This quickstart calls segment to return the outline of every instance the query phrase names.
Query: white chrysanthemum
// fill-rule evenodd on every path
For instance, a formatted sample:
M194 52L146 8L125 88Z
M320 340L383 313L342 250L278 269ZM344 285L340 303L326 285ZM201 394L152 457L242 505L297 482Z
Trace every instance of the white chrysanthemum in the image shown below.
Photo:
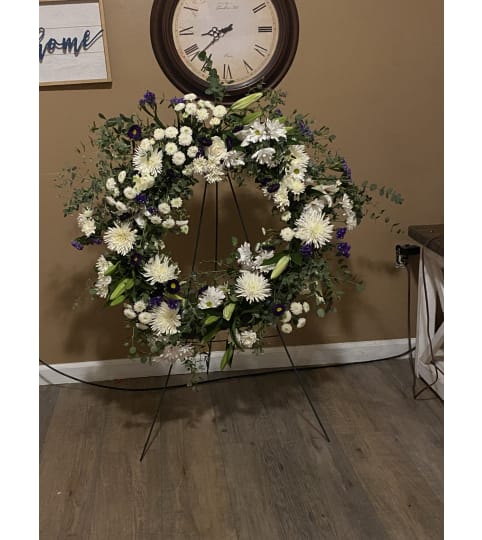
M283 185L273 194L273 201L278 209L283 210L288 207L290 203L288 195L288 189ZM268 196L270 195L266 188L263 188L263 193Z
M283 333L290 334L292 331L293 330L292 325L288 323L285 323L281 325L281 330Z
M303 307L303 311L306 313L310 311L310 305L307 301L303 302L302 307Z
M174 107L174 109L176 112L180 112L184 110L186 106L185 103L179 102L181 103L177 103Z
M169 218L163 221L162 222L162 226L167 229L170 229L174 227L175 225L175 221L173 218Z
M283 314L280 320L281 320L282 323L287 323L291 321L292 317L292 315L290 311L288 310L286 310Z
M297 328L303 328L305 326L306 322L306 318L299 318L296 325Z
M224 166L228 168L241 166L245 165L244 157L244 153L236 150L231 150L225 154L223 161Z
M166 215L170 213L171 209L170 205L168 203L164 202L163 202L158 205L158 209L160 213Z
M128 211L127 207L123 202L119 201L118 200L115 204L117 211L118 209L119 214L122 214Z
M276 153L274 148L269 147L267 148L262 148L254 153L251 157L258 163L270 167L274 166L273 159Z
M143 300L139 300L135 302L133 308L137 313L139 313L143 312L146 308L146 304Z
M163 140L165 136L165 132L164 129L160 128L156 128L153 135L155 140Z
M183 362L194 357L195 353L194 349L192 345L174 345L168 344L160 355L152 359L155 362L160 362L164 361L173 364L178 361L182 363Z
M277 141L281 138L286 138L286 129L284 125L277 119L272 120L268 119L265 124L265 129L270 139L273 139Z
M186 161L186 157L184 153L180 151L176 151L172 157L172 161L174 165L179 166L180 166Z
M178 333L178 328L181 324L181 319L179 313L179 309L171 309L164 301L161 305L153 309L151 313L152 314L152 318L149 324L152 330L157 337L161 337L165 335L172 335Z
M111 265L111 263L103 256L105 255L101 255L97 260L95 265L98 273L101 275L104 275Z
M179 133L182 135L191 135L192 137L193 132L192 128L188 126L181 126L179 129Z
M151 188L154 185L155 181L154 177L149 174L142 174L142 176L137 175L133 178L135 186L135 188L137 192L141 192Z
M112 280L111 276L109 276L99 275L99 276L94 286L97 296L102 297L100 298L105 298L108 296L109 292L109 284L110 284Z
M84 219L80 228L82 232L86 237L90 237L91 235L95 233L96 229L95 221L93 219L87 218L89 219Z
M187 153L188 157L192 159L195 158L199 151L199 148L196 146L191 146L187 149Z
M149 221L153 224L158 225L162 223L162 218L158 216L154 215L149 218Z
M294 235L294 230L289 227L285 227L287 228L283 228L280 232L280 235L283 240L287 242L289 242L293 239Z
M317 248L319 248L328 243L333 233L333 226L328 218L322 213L313 208L309 208L303 212L301 216L296 221L295 236L306 244L310 244Z
M222 118L227 114L227 110L225 106L221 105L218 105L213 108L213 116L217 118Z
M196 117L199 122L204 122L209 116L209 112L208 110L204 108L201 108L196 111Z
M188 103L186 104L185 113L187 115L193 115L196 113L197 109L197 105L194 103Z
M110 177L112 178L108 178L106 182L106 189L110 191L114 190L117 186L117 184L114 178Z
M183 202L181 198L180 197L176 197L176 198L171 199L170 204L172 207L173 208L178 209L182 207Z
M179 145L184 146L190 146L193 140L192 137L192 135L185 133L181 133L178 138L178 141Z
M184 95L184 99L187 101L194 101L197 97L197 95L193 93L188 93Z
M129 224L124 223L122 224L116 224L114 227L110 227L104 235L104 240L110 250L114 251L119 254L125 256L131 251L134 246L137 236L137 231L130 228Z
M126 171L121 171L118 175L118 180L121 185L124 181L126 177Z
M135 152L132 160L135 169L142 174L147 174L155 176L159 174L162 170L162 160L163 154L161 150L146 150L140 146L138 146Z
M291 218L291 212L289 211L285 211L281 216L281 220L284 222L288 222Z
M131 200L132 200L136 197L138 193L137 190L130 186L127 186L123 191L124 196L128 199Z
M143 267L143 274L146 279L151 285L155 285L157 283L161 284L173 279L175 279L179 272L178 266L174 263L165 255L161 256L157 255L155 257L150 259Z
M300 315L303 311L303 307L301 303L299 302L292 302L290 305L290 310L293 315Z
M239 340L242 346L249 349L253 347L253 346L256 342L258 338L256 332L252 331L242 331L239 335Z
M203 157L198 157L193 160L192 164L193 172L196 174L203 174L206 170L208 165L208 161Z
M123 313L125 317L131 320L135 319L137 315L136 314L131 308L127 308L125 309L124 309Z
M144 311L140 313L139 312L138 319L141 324L146 324L146 325L150 323L152 319L152 313L146 312Z
M267 279L261 274L246 271L242 271L240 276L236 279L236 295L245 299L250 303L263 301L271 295L271 288Z
M209 125L213 127L219 126L221 124L221 120L219 118L213 117L212 117L209 122Z
M218 288L213 286L209 286L199 297L198 302L198 307L201 309L208 309L217 307L222 304L225 298L225 294L222 290Z
M178 136L178 130L177 128L173 126L170 126L165 129L165 137L170 139L175 138Z
M176 143L172 142L168 142L165 146L165 148L164 149L166 154L170 156L174 155L178 150Z

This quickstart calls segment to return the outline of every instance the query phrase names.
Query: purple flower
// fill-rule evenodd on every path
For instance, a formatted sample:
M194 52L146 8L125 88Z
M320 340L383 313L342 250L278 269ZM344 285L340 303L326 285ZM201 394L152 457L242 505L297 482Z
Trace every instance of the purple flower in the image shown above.
M286 306L283 304L279 303L272 305L272 311L275 316L282 316L286 310Z
M338 228L336 232L336 238L339 239L343 239L345 235L347 230L346 227L341 227L343 228Z
M185 99L183 97L177 98L179 97L174 97L170 99L170 103L175 106L176 105L180 103L185 103Z
M255 181L255 182L261 184L259 185L265 186L270 182L271 178L267 177L257 177Z
M136 194L135 201L138 203L142 204L146 203L147 199L147 195L143 193L141 193L137 195Z
M163 299L162 295L158 296L154 296L149 299L148 303L148 307L150 308L160 306L163 300Z
M313 256L314 250L314 249L313 245L309 244L303 244L300 248L300 252L303 256L308 257L309 257Z
M312 131L307 123L302 120L298 120L297 124L300 131L302 135L312 140L314 136Z
M275 109L274 114L275 116L279 117L283 116L283 114L282 110L278 108L279 109Z
M102 238L98 237L92 237L88 239L91 244L99 245L102 244Z
M167 281L166 285L166 289L170 292L175 294L175 293L179 292L180 288L180 285L178 280L174 279Z
M79 251L84 249L84 246L77 240L75 240L71 242L71 244L75 249L79 250Z
M337 245L337 249L340 254L345 257L349 257L350 255L350 251L351 247L348 243L344 242L342 242Z
M139 266L143 261L143 257L138 253L136 252L132 254L130 258L131 264L135 266Z
M352 177L351 169L349 168L347 163L345 159L343 158L342 164L342 168L346 177L349 179L353 178Z
M166 302L169 308L173 310L178 308L180 304L179 300L167 299Z
M150 207L147 208L148 212L153 215L157 214L158 213L158 209L155 207L150 206Z
M236 141L231 137L229 136L227 136L225 141L227 150L230 151L232 150Z
M267 188L268 193L273 193L279 190L280 186L280 184L279 183L276 183L269 185Z
M148 91L145 92L143 100L144 98L145 103L152 105L155 103L156 99L155 93Z
M205 146L211 146L212 144L212 139L208 137L202 137L198 139L200 145Z
M142 136L141 126L134 124L129 129L127 134L130 139L135 140L140 140Z

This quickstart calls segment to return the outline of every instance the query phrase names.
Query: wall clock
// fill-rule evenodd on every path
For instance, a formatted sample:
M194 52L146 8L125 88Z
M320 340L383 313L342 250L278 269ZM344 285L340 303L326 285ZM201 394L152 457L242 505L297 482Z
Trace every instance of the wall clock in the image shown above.
M252 86L260 82L272 87L279 83L290 67L297 49L299 24L296 6L293 0L154 0L150 23L151 42L157 61L171 82L183 92L196 92L202 95L207 86L205 79L205 65L198 57L199 52L204 51L212 57L213 64L223 82L228 87L229 99L235 99L244 94Z

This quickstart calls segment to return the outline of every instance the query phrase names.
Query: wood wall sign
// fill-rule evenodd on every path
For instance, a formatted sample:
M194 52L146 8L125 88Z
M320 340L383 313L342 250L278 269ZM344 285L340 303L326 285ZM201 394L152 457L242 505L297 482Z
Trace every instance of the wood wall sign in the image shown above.
M111 78L109 62L102 0L63 1L59 0L40 0L39 5L39 82L40 86L92 83L99 82L110 82Z

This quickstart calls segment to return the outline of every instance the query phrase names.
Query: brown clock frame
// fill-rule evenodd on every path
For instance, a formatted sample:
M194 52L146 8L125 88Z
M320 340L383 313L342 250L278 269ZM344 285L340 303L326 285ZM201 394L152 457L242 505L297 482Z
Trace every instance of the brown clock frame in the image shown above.
M204 96L208 85L205 80L198 77L185 66L177 52L172 35L172 24L175 8L180 0L154 0L151 12L150 23L150 34L153 51L159 65L170 81L180 90L184 92L195 92ZM279 24L279 39L272 57L261 73L257 74L253 79L237 84L229 85L226 94L225 102L232 101L246 94L250 88L260 83L271 88L276 86L286 74L292 63L296 53L299 35L299 22L297 10L294 0L270 0L277 12Z

